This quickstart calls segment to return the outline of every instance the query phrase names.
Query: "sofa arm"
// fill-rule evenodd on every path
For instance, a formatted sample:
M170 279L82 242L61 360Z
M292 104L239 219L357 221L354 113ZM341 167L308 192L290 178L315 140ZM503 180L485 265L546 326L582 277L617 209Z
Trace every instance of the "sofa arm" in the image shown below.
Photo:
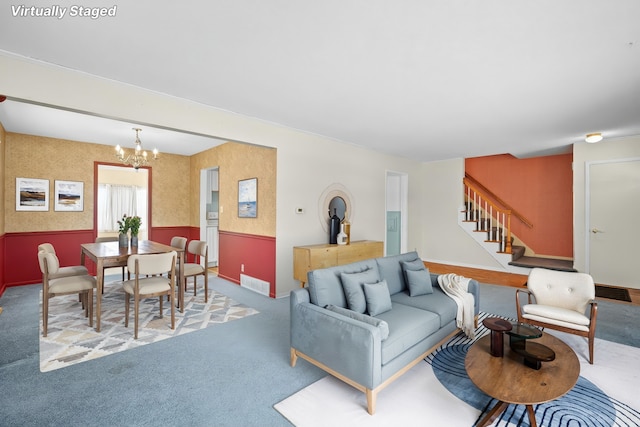
M480 286L478 281L474 279L470 279L467 289L469 293L473 294L474 298L474 315L477 316L480 310ZM437 287L441 289L437 279L440 274L430 273L431 278L432 286Z
M348 317L325 309L307 302L300 302L300 295L293 295L297 290L293 290L291 298L291 328L290 332L291 348L307 356L327 368L371 390L381 383L381 333L378 327Z
M475 279L471 279L469 282L468 287L467 289L469 293L473 294L474 298L474 313L476 316L479 314L480 308L480 287L479 283Z

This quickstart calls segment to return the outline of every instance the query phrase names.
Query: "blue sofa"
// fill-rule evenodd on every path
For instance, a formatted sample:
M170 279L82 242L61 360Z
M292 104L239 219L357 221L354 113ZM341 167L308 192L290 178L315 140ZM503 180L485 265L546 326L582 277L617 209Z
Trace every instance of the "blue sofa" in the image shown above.
M291 367L295 366L299 356L366 394L368 412L374 415L377 393L423 359L440 345L460 330L456 325L457 303L440 289L436 274L430 274L415 251L395 256L377 258L340 266L310 271L308 275L308 287L291 291L290 310ZM470 279L467 291L474 295L474 315L476 319L479 311L479 283Z

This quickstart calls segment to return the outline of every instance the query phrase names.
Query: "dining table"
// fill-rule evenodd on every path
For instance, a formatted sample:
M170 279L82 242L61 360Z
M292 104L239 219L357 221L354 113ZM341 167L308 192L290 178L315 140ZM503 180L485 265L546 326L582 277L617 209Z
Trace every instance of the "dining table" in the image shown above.
M178 297L178 306L180 311L184 313L184 285L183 287L184 258L185 254L183 249L148 240L140 240L137 246L120 247L118 241L81 244L81 265L85 265L87 257L96 264L96 287L96 331L100 333L101 306L101 302L104 285L104 268L126 266L128 261L129 256L137 254L155 254L176 251L178 260L177 271Z

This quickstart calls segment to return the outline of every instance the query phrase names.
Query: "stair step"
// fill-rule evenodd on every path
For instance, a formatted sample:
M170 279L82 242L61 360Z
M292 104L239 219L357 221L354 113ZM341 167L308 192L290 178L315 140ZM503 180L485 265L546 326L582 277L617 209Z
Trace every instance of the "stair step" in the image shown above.
M516 245L512 245L512 261L516 261L520 258L524 256L525 251L525 247L523 246Z
M553 270L564 271L577 272L577 270L573 268L573 260L565 260L548 258L524 256L522 256L515 261L509 262L509 265L528 268L545 268Z

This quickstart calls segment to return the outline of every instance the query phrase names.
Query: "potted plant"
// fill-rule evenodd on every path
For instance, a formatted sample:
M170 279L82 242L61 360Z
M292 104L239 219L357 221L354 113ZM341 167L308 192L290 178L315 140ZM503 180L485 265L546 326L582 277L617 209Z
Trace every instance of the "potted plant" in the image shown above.
M131 246L138 247L138 236L141 224L141 217L137 216L131 216L127 217L129 229L131 232Z
M119 228L119 247L128 247L128 238L127 234L130 226L129 220L126 214L124 214L121 220L117 221Z

